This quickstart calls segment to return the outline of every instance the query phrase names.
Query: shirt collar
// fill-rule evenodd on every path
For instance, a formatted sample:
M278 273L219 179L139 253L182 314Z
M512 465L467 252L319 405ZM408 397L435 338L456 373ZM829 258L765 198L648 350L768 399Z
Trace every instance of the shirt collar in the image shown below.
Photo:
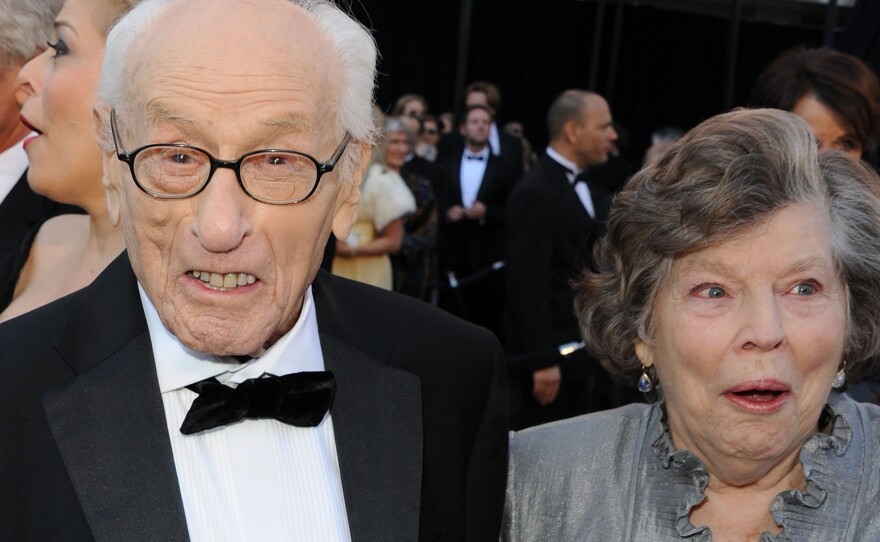
M23 144L25 138L10 147L0 152L0 201L2 201L18 181L28 166L28 158L26 153L23 148ZM30 133L25 137L30 137L34 133Z
M488 145L478 152L472 152L466 148L464 149L463 156L465 158L468 156L481 157L484 161L488 159L490 151L490 147Z
M500 156L500 134L496 123L494 121L490 124L489 139L489 145L493 155Z
M306 291L300 316L293 328L284 335L260 356L244 363L230 357L216 356L195 351L185 346L162 324L157 311L139 282L138 287L147 322L153 349L160 389L162 393L178 389L207 378L216 377L222 382L237 384L247 379L258 377L265 373L281 376L295 372L325 370L317 324L311 287Z
M569 181L572 182L582 171L575 163L565 158L552 148L549 145L546 150L546 154L552 159L568 170Z

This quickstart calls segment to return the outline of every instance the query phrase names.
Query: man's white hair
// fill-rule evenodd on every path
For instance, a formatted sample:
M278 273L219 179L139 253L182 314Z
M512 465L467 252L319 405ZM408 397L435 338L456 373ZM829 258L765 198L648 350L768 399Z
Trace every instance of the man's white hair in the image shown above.
M352 135L354 142L371 143L376 130L372 116L373 91L375 84L377 52L375 41L369 31L330 0L285 0L304 9L313 19L332 45L342 67L342 78L337 96L329 96L332 114L336 123L334 127L340 138L346 130ZM132 45L150 24L171 5L182 0L146 0L126 14L114 27L108 35L97 95L97 108L107 110L117 107L134 96L129 86L133 78L128 65ZM338 178L345 183L359 183L361 179L354 179L352 173L360 157L359 153L345 152L340 161ZM99 138L107 150L113 148L108 119L105 114L104 123Z
M47 40L51 39L54 20L61 7L63 0L0 0L0 68L7 68L17 64L23 64L38 53Z

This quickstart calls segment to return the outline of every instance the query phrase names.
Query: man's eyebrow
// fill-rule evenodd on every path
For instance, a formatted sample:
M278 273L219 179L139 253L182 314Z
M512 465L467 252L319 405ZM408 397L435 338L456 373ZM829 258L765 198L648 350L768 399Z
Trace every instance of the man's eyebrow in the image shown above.
M314 127L311 120L301 115L290 114L279 117L272 118L260 121L259 124L267 128L274 129L278 131L282 131L306 134L313 134Z
M195 124L195 120L191 117L183 113L166 108L162 106L148 106L145 111L145 119L148 124L171 122L176 124L191 125Z
M147 124L153 126L170 125L185 139L198 139L205 135L203 128L196 117L174 108L169 108L166 104L152 103L145 108L144 117ZM254 142L258 144L273 146L275 138L291 133L309 135L313 134L313 124L309 118L299 114L286 114L275 117L271 117L257 120L255 124L260 132L260 139L262 143Z

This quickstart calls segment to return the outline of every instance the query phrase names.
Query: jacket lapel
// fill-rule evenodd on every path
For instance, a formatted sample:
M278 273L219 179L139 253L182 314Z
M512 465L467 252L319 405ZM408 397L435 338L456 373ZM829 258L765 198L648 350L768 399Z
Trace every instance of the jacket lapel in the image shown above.
M497 176L498 162L500 159L490 152L489 155L484 173L479 189L478 188L477 200L484 202L490 199L487 195L488 191L491 190Z
M450 173L450 177L448 207L455 205L463 205L461 186L461 164L464 159L462 155L458 160L450 162L451 165L449 169Z
M337 381L337 393L332 412L337 451L350 530L353 542L388 541L410 541L418 539L421 495L422 451L422 419L420 382L417 376L385 364L393 346L393 339L375 337L370 342L371 353L365 352L358 339L346 340L357 334L357 322L346 314L337 303L331 288L326 285L314 289L325 366L334 373ZM359 300L346 298L346 303L356 307Z
M72 318L60 331L55 346L79 375L68 384L44 395L43 402L50 427L92 532L97 540L188 540L187 528L148 333L134 279L127 258L123 253L93 285L82 292Z
M549 173L548 177L553 179L553 185L558 192L562 200L564 212L575 220L577 224L583 231L587 231L590 227L590 223L592 219L585 208L573 186L569 181L566 173L567 171L563 166L545 154L543 157L543 165Z

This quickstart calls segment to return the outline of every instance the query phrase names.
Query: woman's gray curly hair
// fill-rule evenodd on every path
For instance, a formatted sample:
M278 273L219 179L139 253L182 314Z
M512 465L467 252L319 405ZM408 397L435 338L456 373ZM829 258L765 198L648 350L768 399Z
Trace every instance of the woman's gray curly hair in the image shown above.
M617 379L633 384L643 370L634 350L637 340L651 343L655 299L676 258L718 244L761 223L786 206L810 202L827 211L816 219L828 223L836 269L847 288L849 315L844 353L851 382L868 373L880 349L880 180L868 167L839 153L819 154L809 125L791 113L767 109L744 109L712 117L686 134L659 161L639 171L616 197L608 221L608 234L596 247L596 272L586 271L576 283L576 308L587 345Z

